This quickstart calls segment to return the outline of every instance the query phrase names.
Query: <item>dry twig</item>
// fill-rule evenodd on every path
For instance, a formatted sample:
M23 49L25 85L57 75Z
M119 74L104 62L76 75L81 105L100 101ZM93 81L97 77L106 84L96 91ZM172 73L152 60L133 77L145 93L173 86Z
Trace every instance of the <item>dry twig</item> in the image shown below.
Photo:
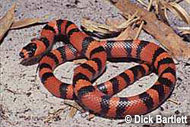
M76 102L68 100L64 100L64 104L71 106L71 111L70 109L69 117L72 117L76 114L77 110L82 111L83 111L82 107L77 104Z
M62 108L61 108L52 113L49 113L49 114L47 118L45 118L44 122L46 123L56 118L58 118L56 117L68 107L64 107Z
M14 11L16 6L15 2L12 6L7 12L0 20L0 41L1 41L5 34L9 29L11 26L14 20Z
M11 27L11 29L16 29L28 26L39 22L40 20L40 18L25 18L27 19L23 19L18 21L13 22L13 23Z
M169 101L177 105L180 105L180 102L177 101L169 98L168 101Z
M140 33L145 22L143 21L142 21L136 35L134 39L137 39L140 34ZM152 5L153 0L151 0L147 8L148 12L149 11Z

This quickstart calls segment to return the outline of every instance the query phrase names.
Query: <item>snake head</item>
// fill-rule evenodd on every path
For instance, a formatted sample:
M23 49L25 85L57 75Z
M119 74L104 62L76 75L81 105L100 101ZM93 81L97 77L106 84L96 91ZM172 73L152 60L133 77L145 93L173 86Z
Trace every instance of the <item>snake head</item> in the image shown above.
M30 42L32 43L27 44L29 45L24 46L20 53L19 54L20 57L26 59L34 56L36 51L37 47L36 43Z

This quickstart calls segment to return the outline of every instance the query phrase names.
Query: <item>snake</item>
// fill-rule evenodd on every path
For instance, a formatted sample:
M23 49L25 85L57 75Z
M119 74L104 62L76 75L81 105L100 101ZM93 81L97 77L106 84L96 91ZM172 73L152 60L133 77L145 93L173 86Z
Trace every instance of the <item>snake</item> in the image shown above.
M84 109L106 118L125 118L126 115L141 115L146 114L160 107L171 95L174 89L176 81L176 67L174 61L169 53L163 48L153 42L138 39L132 40L98 40L88 35L79 29L76 24L68 20L59 19L57 20L52 20L45 25L41 31L40 37L33 39L30 43L23 47L19 54L20 57L24 60L44 54L38 62L39 72L39 76L44 87L55 96L64 99L76 100ZM109 80L97 85L93 85L94 81L105 72L107 59L134 59L141 62L137 65L128 69ZM149 88L143 92L137 95L125 97L112 96L129 86L142 77L148 75L153 72L158 76L158 78L155 83ZM56 67L68 61L72 61L79 58L83 58L87 59L86 62L82 63L75 68L72 81L72 84L68 84L61 81L55 77L54 73L53 73ZM51 51L52 45L58 40L64 40L65 45ZM45 55L44 52L48 52Z

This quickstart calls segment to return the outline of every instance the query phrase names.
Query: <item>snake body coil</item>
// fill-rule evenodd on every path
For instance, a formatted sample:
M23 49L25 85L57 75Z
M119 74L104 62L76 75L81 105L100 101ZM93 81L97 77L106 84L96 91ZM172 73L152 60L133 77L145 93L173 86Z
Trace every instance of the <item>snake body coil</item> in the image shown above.
M130 115L145 114L159 107L171 94L174 88L176 80L175 64L170 56L164 49L157 45L148 41L134 40L112 41L98 41L80 31L74 23L66 20L58 20L50 22L43 28L39 39L33 39L31 43L24 47L20 53L20 56L25 59L32 57L38 56L43 53L52 46L56 39L65 38L68 40L68 44L64 46L49 52L43 56L39 63L39 75L44 86L54 95L61 98L77 100L84 108L102 116L113 118L123 118L128 114ZM125 71L117 76L106 82L93 87L91 82L104 72L106 65L107 58L132 58L140 60L147 63L142 63ZM146 91L138 95L130 97L113 97L113 95L119 92L140 78L150 73L153 68L158 76L158 79L154 85ZM73 84L67 84L62 82L55 77L53 73L55 67L69 60L77 59L83 57L87 58L87 62L80 65L74 69Z

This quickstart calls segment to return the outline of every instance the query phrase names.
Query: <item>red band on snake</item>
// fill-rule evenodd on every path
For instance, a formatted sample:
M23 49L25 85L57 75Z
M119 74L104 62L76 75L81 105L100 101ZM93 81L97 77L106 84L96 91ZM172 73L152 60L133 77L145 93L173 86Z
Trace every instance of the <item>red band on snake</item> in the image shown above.
M171 94L175 86L176 78L176 68L172 58L170 56L163 48L151 42L139 40L106 41L98 41L94 39L78 29L76 25L70 21L64 20L56 20L48 23L42 30L40 38L31 40L33 41L26 46L20 51L20 56L25 59L38 56L51 49L52 46L56 40L66 39L68 42L64 46L46 53L39 62L39 75L43 84L53 95L66 99L72 99L76 100L86 109L94 113L105 117L116 118L123 118L127 115L136 115L145 114L159 107ZM137 59L144 62L123 72L110 80L96 86L92 86L93 80L103 73L106 67L106 62L109 57L109 59L116 58L123 58L127 59L130 58ZM149 74L153 69L158 76L158 79L153 86L146 91L138 95L129 97L113 97L113 95L119 92L136 81L137 80L142 77ZM55 77L53 73L54 69L59 65L67 61L70 61L74 59L83 58L84 56L88 60L74 69L73 84L67 84L62 82Z

